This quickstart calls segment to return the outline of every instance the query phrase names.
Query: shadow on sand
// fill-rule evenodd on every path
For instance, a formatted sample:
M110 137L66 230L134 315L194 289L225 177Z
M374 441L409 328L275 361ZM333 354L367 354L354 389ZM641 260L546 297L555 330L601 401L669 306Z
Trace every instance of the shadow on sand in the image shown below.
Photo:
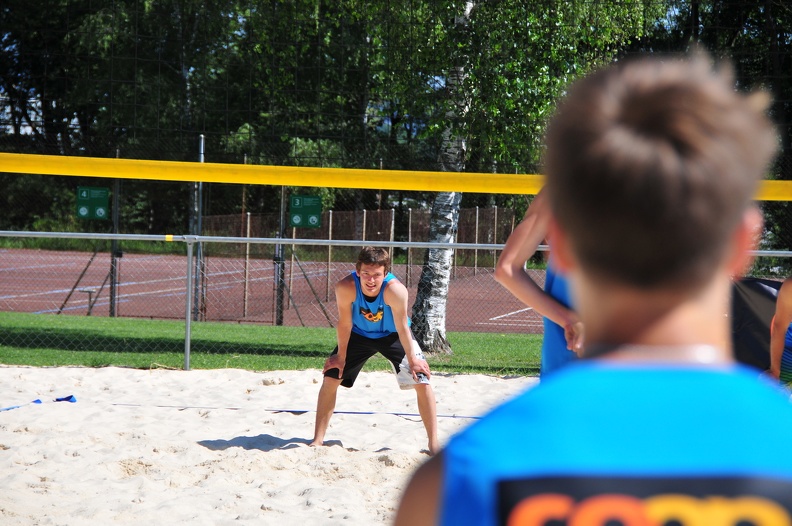
M221 439L199 441L198 444L214 451L219 451L237 447L249 450L258 450L266 452L279 449L289 449L306 446L310 443L311 439L300 438L294 437L286 439L266 434L261 434L257 436L241 436L235 437L229 440ZM325 446L343 446L341 442L337 440L325 441Z

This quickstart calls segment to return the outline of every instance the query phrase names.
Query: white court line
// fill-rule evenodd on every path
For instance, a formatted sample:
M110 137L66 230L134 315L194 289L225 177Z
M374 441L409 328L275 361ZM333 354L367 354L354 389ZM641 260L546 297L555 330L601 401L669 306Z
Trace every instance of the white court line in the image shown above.
M0 268L0 272L9 272L21 270L37 270L51 268L71 268L71 265L68 263L54 263L50 264L31 265L23 266L12 266L4 268Z
M16 300L35 297L67 293L72 289L50 289L48 290L25 293L10 294L0 296L0 301L5 300ZM187 276L177 276L177 277L140 281L127 281L119 283L119 289L126 289L138 286L148 286L152 284L162 284L175 281L185 281ZM131 293L124 293L118 296L138 296L178 292L179 290L183 295L185 290L183 286L173 288L161 288L153 290ZM267 281L274 280L274 277L265 276L258 278L249 278L249 282ZM241 280L236 282L229 282L212 284L212 288L235 283L241 283ZM206 275L209 279L218 273L210 273ZM94 285L97 289L99 285ZM179 295L177 294L167 294L170 295Z
M531 321L527 322L502 322L498 323L482 322L476 322L475 325L489 326L510 327L540 327L544 325L540 322L536 322Z
M528 307L515 311L511 312L498 316L489 319L489 321L492 321L511 316L524 312L534 310L530 307Z
M8 300L28 298L39 296L43 296L66 293L72 289L68 288L69 289L52 289L41 291L25 293L12 294L0 296L0 300ZM144 281L136 281L124 282L119 285L130 287L128 286L148 285L155 283L163 283L175 281L186 281L186 276L176 277L152 280ZM100 285L86 284L82 287L93 287L98 288ZM167 292L176 289L158 289Z
M186 293L184 287L162 288L137 292L122 292L132 287L170 283L176 281L186 281L186 275L167 277L156 279L120 282L118 300L139 296L148 296L155 295L167 297L172 296L180 296ZM52 295L60 295L68 292L72 289L48 289L50 290L2 295L0 301L20 300L29 298ZM274 272L272 276L267 275L271 269L263 266L258 272L266 275L259 277L248 277L250 283L275 281ZM230 288L242 282L240 279L235 281L214 282L209 285L212 290L221 290ZM206 273L207 279L219 276L224 276L243 273L242 269L234 270L210 271ZM323 270L305 272L309 277L322 276L326 274ZM305 280L304 276L301 274L295 277L297 281ZM49 310L39 312L49 312Z

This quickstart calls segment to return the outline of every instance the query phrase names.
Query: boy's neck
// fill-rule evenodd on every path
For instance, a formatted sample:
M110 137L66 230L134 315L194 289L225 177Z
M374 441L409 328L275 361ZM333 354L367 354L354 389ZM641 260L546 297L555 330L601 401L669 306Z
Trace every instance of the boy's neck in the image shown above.
M648 360L693 363L727 363L732 361L730 320L728 316L730 283L727 278L725 283L714 282L695 294L675 293L664 291L651 292L611 288L607 291L600 291L596 296L604 300L581 305L586 327L586 348L590 348L593 354L602 354L609 359L636 361Z

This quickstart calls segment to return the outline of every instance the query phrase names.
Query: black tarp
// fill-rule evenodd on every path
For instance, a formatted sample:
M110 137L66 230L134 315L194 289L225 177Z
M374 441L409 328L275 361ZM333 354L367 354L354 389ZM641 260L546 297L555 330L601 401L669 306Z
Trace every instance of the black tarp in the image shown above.
M745 278L734 282L732 289L732 340L735 357L737 361L763 371L768 369L770 364L769 348L770 344L770 326L774 313L778 290L782 283L778 281L756 278Z

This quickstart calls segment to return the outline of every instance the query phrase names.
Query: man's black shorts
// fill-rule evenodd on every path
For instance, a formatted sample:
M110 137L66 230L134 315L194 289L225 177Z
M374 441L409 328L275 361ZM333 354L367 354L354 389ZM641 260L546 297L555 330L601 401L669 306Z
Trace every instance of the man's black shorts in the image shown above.
M393 333L382 338L369 338L358 334L352 331L348 345L346 361L341 385L345 387L352 387L359 373L368 359L378 353L382 354L391 364L401 389L412 389L417 383L428 384L430 380L422 373L418 373L419 382L414 379L403 347L399 339L398 333ZM338 369L334 368L327 371L324 375L333 378L338 378ZM423 359L423 355L413 337L413 347L418 358ZM337 345L332 354L337 354L338 350Z

